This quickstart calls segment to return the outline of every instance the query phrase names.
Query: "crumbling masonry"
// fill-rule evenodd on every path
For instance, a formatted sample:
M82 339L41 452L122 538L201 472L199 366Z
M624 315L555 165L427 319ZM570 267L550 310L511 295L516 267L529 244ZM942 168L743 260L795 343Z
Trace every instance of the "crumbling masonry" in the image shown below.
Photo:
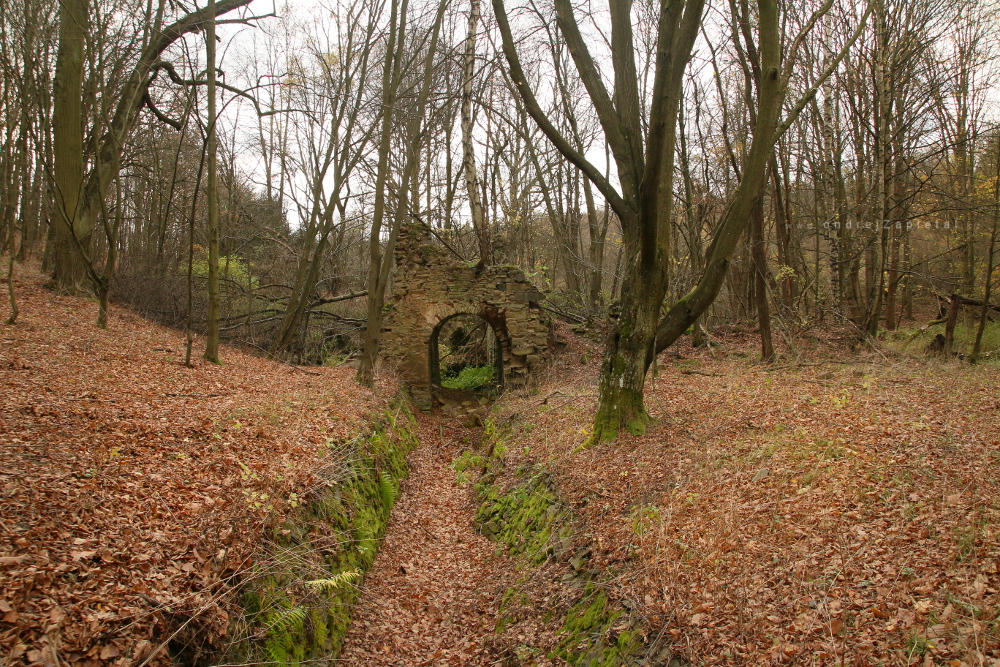
M434 386L431 378L437 361L433 357L438 332L446 321L457 315L468 314L481 317L493 327L499 343L502 362L502 378L505 388L529 384L550 353L551 320L539 304L544 297L517 267L487 266L477 273L476 268L458 259L445 247L431 243L428 228L419 224L407 224L400 231L395 250L396 276L390 309L384 321L381 350L383 358L390 364L409 387L415 401L421 410L429 410L432 405Z

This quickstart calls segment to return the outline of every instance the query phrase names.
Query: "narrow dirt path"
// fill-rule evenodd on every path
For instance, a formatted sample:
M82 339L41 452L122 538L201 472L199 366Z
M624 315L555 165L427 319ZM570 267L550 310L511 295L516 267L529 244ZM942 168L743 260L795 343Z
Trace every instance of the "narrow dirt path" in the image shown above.
M449 466L473 431L453 426L438 418L418 416L420 445L410 456L410 477L402 484L401 495L394 508L380 552L368 574L339 662L356 666L467 665L490 665L488 643L495 627L495 597L499 583L500 558L494 554L495 545L471 529L474 511L466 487L455 484L456 473Z

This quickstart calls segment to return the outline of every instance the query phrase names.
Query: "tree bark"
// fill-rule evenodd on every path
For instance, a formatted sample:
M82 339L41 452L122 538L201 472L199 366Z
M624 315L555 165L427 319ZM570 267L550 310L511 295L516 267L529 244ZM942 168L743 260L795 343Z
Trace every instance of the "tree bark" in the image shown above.
M763 361L768 362L773 361L775 355L771 330L767 286L765 275L767 271L766 250L763 228L763 197L758 197L751 214L752 253L752 261L754 269L754 294Z
M461 121L463 156L463 168L473 227L477 235L479 246L479 267L491 264L490 242L477 173L473 139L473 124L472 103L473 81L475 70L475 53L480 12L480 0L471 0L464 54L464 67L461 106Z
M372 387L384 315L384 301L393 262L394 249L402 221L410 213L409 204L410 181L418 166L421 141L421 126L431 86L434 62L442 21L448 0L441 0L425 58L422 82L414 112L406 127L407 157L399 182L395 211L384 253L380 243L381 225L384 212L385 193L376 192L376 213L380 196L383 213L378 217L378 226L373 219L371 234L370 261L368 287L368 310L361 361L357 376L358 382ZM391 81L390 90L383 95L394 100L403 54L407 0L403 0L400 16L398 47L395 51L390 48L389 53L394 53L391 74L383 78ZM379 158L380 170L377 174L377 180L381 177L384 188L388 167L389 132L391 132L391 104L386 106ZM389 71L391 65L387 64L383 74ZM393 0L393 15L395 12L395 0ZM389 24L395 25L394 17Z
M969 360L971 364L977 363L981 354L982 340L988 317L989 305L992 294L993 273L995 262L995 251L1000 221L1000 132L997 136L996 163L996 169L994 187L992 226L989 245L987 251L987 259L983 290L984 294L982 306L979 315L975 340Z
M207 110L208 116L206 189L208 228L208 312L206 346L203 358L212 363L220 363L219 353L220 335L219 327L220 305L219 278L219 218L218 199L217 134L216 61L215 0L208 0L208 10L210 17L206 32L207 58Z
M376 172L374 207L369 239L368 298L366 327L363 339L362 354L357 375L358 382L367 387L374 387L374 374L380 336L382 303L379 297L379 280L383 257L381 243L381 233L385 214L386 184L389 166L388 161L391 144L393 116L402 57L402 46L405 35L408 0L403 0L401 9L398 0L391 0L389 29L385 60L383 64L382 91L381 131Z
M53 281L56 288L69 293L92 292L92 286L86 284L88 277L87 264L93 228L93 221L88 207L81 206L84 186L83 124L82 103L85 41L89 28L89 0L62 0L59 11L59 41L53 85L53 137L55 220L53 224Z

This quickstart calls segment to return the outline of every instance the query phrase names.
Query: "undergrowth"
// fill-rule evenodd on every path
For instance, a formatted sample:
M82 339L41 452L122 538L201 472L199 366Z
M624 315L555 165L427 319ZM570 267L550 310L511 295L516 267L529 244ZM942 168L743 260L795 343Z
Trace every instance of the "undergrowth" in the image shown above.
M446 388L473 391L482 389L493 385L495 378L495 371L494 367L490 365L484 366L471 366L463 368L456 376L443 379L440 385Z
M902 328L888 334L886 340L888 346L900 352L917 355L922 355L927 347L937 335L945 333L945 323L940 323L925 328L919 327ZM1000 362L1000 322L987 322L981 342L981 361ZM978 327L978 321L968 322L961 319L955 326L953 350L959 354L968 355L972 351Z
M335 660L342 646L363 574L371 567L399 491L399 481L407 472L405 456L416 444L410 408L400 402L384 413L370 436L328 445L344 463L325 472L323 487L301 506L296 516L274 530L270 555L257 563L247 578L242 604L245 615L241 640L234 652L239 661L278 664L296 664L308 661Z

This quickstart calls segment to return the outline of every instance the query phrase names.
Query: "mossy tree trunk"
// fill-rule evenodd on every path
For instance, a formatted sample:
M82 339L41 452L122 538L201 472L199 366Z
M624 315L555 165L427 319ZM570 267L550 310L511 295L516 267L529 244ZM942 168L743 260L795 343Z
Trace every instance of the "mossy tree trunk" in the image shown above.
M705 7L703 0L663 3L659 18L656 63L647 129L643 131L631 15L632 3L626 0L613 0L610 5L611 37L614 91L609 93L584 40L569 0L556 0L557 21L580 78L595 109L616 164L621 191L616 190L580 150L578 144L563 136L542 110L524 75L502 0L492 0L512 78L529 114L564 157L583 171L609 203L621 222L624 238L624 269L618 315L608 335L600 380L598 407L590 442L614 439L623 427L634 433L644 432L648 419L643 402L645 371L652 359L656 324L666 289L676 124L684 73Z
M777 139L799 115L860 34L859 30L779 126L778 119L805 30L782 58L781 47L782 30L776 0L758 0L755 18L747 6L731 4L739 28L733 32L737 47L756 59L756 123L743 179L709 249L703 275L694 289L674 306L657 326L658 315L666 292L677 115L685 68L702 19L704 0L663 2L659 14L655 66L647 123L642 123L635 62L631 15L632 3L627 0L612 0L609 6L614 93L609 92L580 32L570 0L555 0L556 19L581 81L593 105L617 168L620 191L559 131L537 101L521 66L503 0L492 0L512 80L529 113L554 146L592 181L619 217L625 239L619 316L609 332L600 381L598 409L590 442L613 439L622 428L641 433L648 419L643 406L644 377L656 353L675 341L712 304L723 283L732 254L763 189L767 163ZM834 0L827 0L806 22L809 28L831 8ZM756 23L757 43L752 43L752 25Z

